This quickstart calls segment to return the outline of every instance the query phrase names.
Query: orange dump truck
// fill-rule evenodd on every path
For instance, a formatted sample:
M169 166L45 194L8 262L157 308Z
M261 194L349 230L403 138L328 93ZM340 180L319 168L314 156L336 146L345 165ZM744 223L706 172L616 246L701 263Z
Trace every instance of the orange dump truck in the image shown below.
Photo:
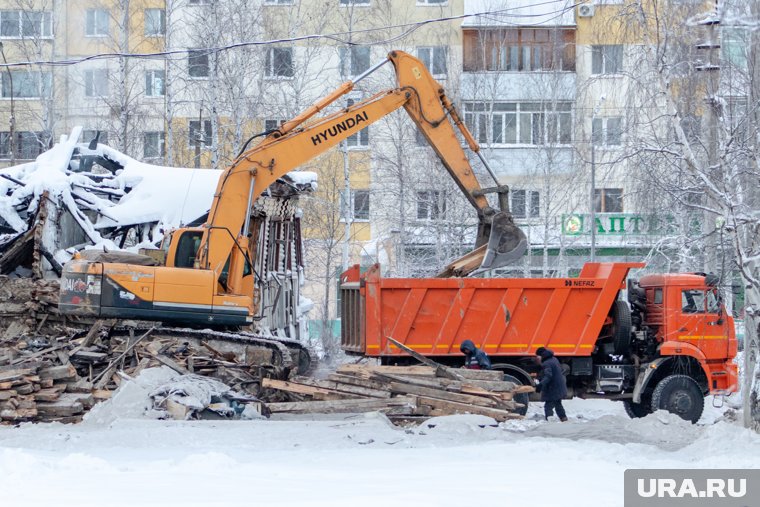
M630 270L645 267L642 263L586 263L578 278L533 279L495 278L456 278L414 279L382 278L377 264L362 274L356 265L341 275L341 345L347 353L379 358L384 364L403 364L411 359L386 339L393 338L420 353L448 365L461 366L464 358L459 349L462 340L470 339L490 356L494 369L504 370L506 378L531 385L538 368L534 361L535 350L542 346L553 350L566 371L569 396L600 397L623 401L630 417L641 417L657 409L666 409L694 422L702 415L705 395L730 393L737 389L737 370L733 360L737 350L733 318L726 312L715 276L701 273L644 275L640 280L627 279ZM627 303L621 296L627 286Z

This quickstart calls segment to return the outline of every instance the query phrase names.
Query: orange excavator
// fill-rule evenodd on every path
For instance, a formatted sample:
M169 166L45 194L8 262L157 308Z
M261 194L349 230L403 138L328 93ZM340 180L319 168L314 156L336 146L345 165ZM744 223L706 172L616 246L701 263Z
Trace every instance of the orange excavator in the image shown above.
M255 242L251 241L251 213L254 202L276 180L371 124L401 107L405 109L467 198L477 210L479 223L475 250L448 266L441 276L464 276L477 270L500 267L521 257L527 247L525 235L514 223L508 209L506 186L501 186L444 90L419 60L401 51L392 51L385 60L315 103L298 116L267 133L263 141L241 153L221 175L206 223L199 227L179 228L168 234L163 241L161 261L156 263L135 254L126 257L81 253L65 265L62 277L59 307L63 314L97 317L108 317L218 326L241 326L250 324L258 317L258 294L252 260L256 257ZM388 62L393 65L397 78L397 86L329 115L313 117L351 91L357 83ZM476 153L496 183L493 188L481 188L455 130L460 132L470 149ZM491 207L485 197L488 192L497 192L500 210Z

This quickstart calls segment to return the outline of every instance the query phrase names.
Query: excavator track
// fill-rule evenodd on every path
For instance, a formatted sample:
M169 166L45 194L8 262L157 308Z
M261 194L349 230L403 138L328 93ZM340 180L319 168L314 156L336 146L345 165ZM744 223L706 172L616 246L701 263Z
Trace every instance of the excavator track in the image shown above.
M272 364L290 371L294 371L302 375L308 374L311 370L313 365L309 351L301 342L293 339L261 335L247 331L227 331L208 329L199 329L165 326L160 323L155 323L143 321L118 321L112 326L107 326L109 335L114 336L123 336L145 332L152 328L151 338L168 337L181 340L187 339L202 341L224 342L266 348L272 352ZM84 336L87 331L83 330L75 334L75 337Z

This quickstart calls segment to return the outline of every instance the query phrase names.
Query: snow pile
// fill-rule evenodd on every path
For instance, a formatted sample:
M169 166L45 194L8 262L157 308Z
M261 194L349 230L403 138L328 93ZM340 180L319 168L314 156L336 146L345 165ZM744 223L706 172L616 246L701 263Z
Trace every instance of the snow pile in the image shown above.
M99 424L110 424L120 419L159 418L164 414L152 410L153 402L150 394L159 387L177 378L178 374L168 367L163 366L158 368L148 368L144 370L134 379L124 381L114 393L110 399L96 405L84 417L84 423Z
M594 420L587 422L576 420L562 424L542 424L522 434L532 437L545 437L564 438L572 440L596 440L620 444L633 443L650 445L665 450L678 450L690 444L701 436L704 431L704 427L693 425L677 416L663 411L659 411L641 419L630 419L626 416L606 415Z
M146 368L135 379L124 380L110 399L95 406L84 418L84 423L99 424L109 424L122 419L163 419L171 417L185 419L200 417L201 413L206 409L225 417L261 418L259 412L252 406L244 405L255 399L238 393L225 384L215 379L194 375L182 375L167 367L163 366L158 368Z
M208 410L223 417L231 417L240 416L245 413L247 417L260 417L259 413L254 409L246 411L247 406L243 403L256 400L238 393L222 382L212 378L195 375L181 375L154 389L150 395L153 401L153 408L157 411L164 411L170 416L176 419L188 419L202 417L204 411Z

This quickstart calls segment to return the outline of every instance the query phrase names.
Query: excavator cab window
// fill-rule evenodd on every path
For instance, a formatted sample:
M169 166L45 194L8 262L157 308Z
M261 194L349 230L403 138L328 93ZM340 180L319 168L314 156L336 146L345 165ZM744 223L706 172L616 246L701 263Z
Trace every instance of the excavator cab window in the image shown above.
M177 246L174 266L181 268L193 268L202 237L203 233L202 231L187 231L182 234L180 238Z

